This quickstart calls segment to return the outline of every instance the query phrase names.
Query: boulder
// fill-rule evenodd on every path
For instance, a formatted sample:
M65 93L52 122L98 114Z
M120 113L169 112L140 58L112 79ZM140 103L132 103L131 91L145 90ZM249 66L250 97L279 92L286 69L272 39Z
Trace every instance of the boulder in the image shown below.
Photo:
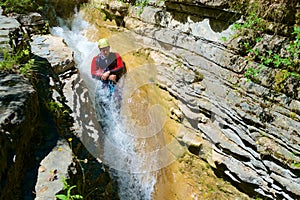
M32 53L48 60L55 74L60 74L65 72L75 67L75 62L73 56L73 51L69 48L67 46L64 42L62 38L56 36L50 35L35 35L32 37L32 41L30 44Z

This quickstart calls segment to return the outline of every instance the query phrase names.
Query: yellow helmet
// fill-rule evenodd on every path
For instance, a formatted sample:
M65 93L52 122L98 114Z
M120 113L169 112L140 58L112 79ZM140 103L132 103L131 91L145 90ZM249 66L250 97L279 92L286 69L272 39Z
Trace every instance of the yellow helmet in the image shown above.
M103 38L99 40L98 43L98 47L100 48L104 48L110 46L109 43L109 42L107 38Z

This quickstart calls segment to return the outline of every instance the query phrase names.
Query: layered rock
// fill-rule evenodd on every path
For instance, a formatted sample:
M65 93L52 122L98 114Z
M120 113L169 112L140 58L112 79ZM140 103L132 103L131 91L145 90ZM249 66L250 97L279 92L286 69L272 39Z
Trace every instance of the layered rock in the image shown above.
M1 91L0 100L1 110L0 114L1 148L1 164L0 173L1 185L0 189L1 193L0 199L8 199L12 197L20 197L21 193L19 193L26 175L26 171L30 165L24 165L28 162L33 162L34 158L32 153L33 149L32 143L37 135L36 130L38 123L39 106L37 103L37 94L29 82L20 75L7 74L1 73L0 84Z
M158 73L158 83L160 87L168 91L180 101L178 108L184 115L183 124L194 129L194 134L201 134L203 138L210 142L212 150L211 164L221 174L230 180L241 189L251 195L255 196L258 194L269 199L292 199L299 198L299 189L300 185L299 172L300 155L299 148L300 137L299 132L300 121L299 110L300 104L298 95L291 95L277 92L270 86L261 81L261 84L250 82L243 77L244 70L249 66L243 57L237 54L237 52L222 42L221 37L229 37L232 33L229 25L236 19L234 14L220 9L221 3L216 10L211 6L189 2L173 2L167 1L163 8L151 6L145 7L140 15L137 7L131 7L128 16L124 16L125 27L131 30L137 34L136 38L142 39L146 46L160 53L152 53L152 58L156 60ZM223 17L219 18L209 13L221 13ZM295 82L294 87L298 87L295 91L299 90L299 84ZM205 14L204 9L212 11ZM117 12L111 9L112 14ZM201 150L199 156L203 157ZM203 11L198 13L199 9Z
M2 15L2 9L0 6L0 48L7 49L11 49L10 42L10 34L20 27L20 23L15 19L11 17L9 17Z
M29 81L20 75L1 72L0 85L1 90L0 105L0 110L1 154L0 158L1 162L0 173L1 186L0 187L0 199L18 198L22 195L20 191L23 186L27 170L31 167L30 162L34 163L34 158L33 153L34 147L30 144L37 140L38 135L36 131L38 125L40 108L38 103L38 95L34 88ZM4 48L8 53L11 49L11 35L20 28L20 24L16 19L2 15L2 9L0 12L1 49Z
M42 32L41 27L45 25L39 14L33 13L27 15L14 15L14 17L0 16L1 23L0 27L3 34L5 48L19 48L25 41L24 36L32 36L31 46L33 65L32 79L28 80L21 75L0 72L0 141L1 145L0 158L0 199L35 199L55 198L55 194L64 188L62 178L70 178L70 185L77 185L78 190L85 192L92 198L101 197L101 199L108 199L117 198L115 187L111 181L108 173L104 171L101 164L87 152L86 147L73 134L72 123L73 121L66 110L70 110L65 103L65 97L62 91L64 87L61 78L67 78L75 74L80 79L75 68L73 53L66 45L61 38L48 35L34 35ZM70 92L66 95L73 96L77 95L72 89L73 85L68 84ZM100 185L101 189L94 190ZM79 91L84 86L80 85ZM66 112L62 114L64 108Z
M32 50L32 53L43 58L47 59L48 61L51 65L53 72L57 75L65 72L70 70L75 67L75 62L73 56L73 52L67 47L62 38L57 37L50 35L34 35L32 38L31 46Z
M96 120L92 102L90 99L87 89L75 66L75 62L73 56L73 52L64 42L62 38L51 35L37 35L32 37L31 47L33 53L48 60L51 66L51 71L53 71L51 84L52 88L56 90L52 95L53 100L64 105L69 112L71 119L66 121L63 117L58 119L56 123L60 133L64 133L64 139L58 141L56 145L48 155L41 161L41 166L48 170L54 167L58 169L57 179L52 182L45 181L46 172L44 171L39 173L38 177L38 181L35 187L37 192L36 199L42 199L50 197L54 198L55 194L61 190L63 185L60 180L64 177L69 178L68 182L71 186L76 185L79 193L85 197L88 195L88 199L93 199L97 198L106 199L114 199L118 198L116 192L116 186L112 182L108 173L104 171L104 167L99 160L96 160L97 155L94 154L96 145L92 145L93 142L90 136L93 135L93 138L98 138L100 128L97 120ZM66 139L70 139L69 142L72 148L67 144ZM90 146L84 146L84 144L91 144ZM99 185L101 188L95 190ZM43 190L46 186L48 190ZM86 141L88 137L90 141ZM65 194L65 191L60 192Z

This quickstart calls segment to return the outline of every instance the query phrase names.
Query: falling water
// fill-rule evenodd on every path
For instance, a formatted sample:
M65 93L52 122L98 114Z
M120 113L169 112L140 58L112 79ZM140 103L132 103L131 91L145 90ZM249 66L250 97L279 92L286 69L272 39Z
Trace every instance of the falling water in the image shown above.
M121 199L141 199L146 200L150 199L156 182L158 170L163 166L157 158L158 156L163 157L164 152L161 149L161 137L147 132L159 132L162 128L162 123L164 120L164 114L159 106L154 107L150 112L153 117L150 120L150 125L144 126L130 120L127 115L130 105L135 108L140 107L139 102L134 101L132 95L140 95L144 92L139 88L147 83L145 81L152 72L151 66L146 66L135 73L127 74L126 78L120 81L123 84L116 87L120 89L117 94L122 95L122 100L115 95L111 95L109 90L101 89L103 84L92 79L90 75L90 61L98 52L97 46L96 42L90 42L86 37L86 30L92 28L90 24L83 20L80 14L77 13L69 29L65 24L51 29L52 34L63 38L70 48L73 49L76 63L81 75L87 86L90 95L96 110L97 116L102 128L98 134L102 134L104 139L102 143L104 155L96 155L102 162L110 167L111 174L116 178L119 188L119 195ZM144 112L144 110L139 110L139 112ZM137 82L139 79L144 81Z

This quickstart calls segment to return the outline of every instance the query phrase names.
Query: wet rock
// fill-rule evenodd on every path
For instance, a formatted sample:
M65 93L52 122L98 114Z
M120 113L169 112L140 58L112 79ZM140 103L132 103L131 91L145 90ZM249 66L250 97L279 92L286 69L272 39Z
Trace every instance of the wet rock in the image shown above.
M88 195L90 199L94 199L98 198L105 199L117 199L116 187L105 170L100 160L94 158L99 158L102 151L101 139L99 131L101 129L95 115L93 104L85 84L74 67L73 53L71 49L65 44L61 38L49 35L37 36L33 36L33 41L31 44L32 52L41 57L48 60L53 71L52 82L53 86L59 85L59 87L54 87L58 92L52 94L52 98L59 100L63 99L73 120L57 119L57 127L64 137L69 137L67 143L66 139L58 139L52 148L41 162L39 168L43 166L45 170L39 170L38 180L35 186L36 199L55 198L55 194L60 193L67 193L63 189L62 178L68 178L68 183L72 186L76 185L77 192L84 196Z
M136 19L126 18L128 27L138 34L145 35L154 39L148 44L155 48L159 49L168 55L173 54L181 58L178 62L183 62L185 65L179 64L173 68L169 67L168 60L164 57L157 56L153 57L160 67L158 69L159 74L158 79L159 84L182 102L179 107L185 117L182 122L186 125L202 132L205 139L211 142L214 146L212 151L214 155L221 155L212 158L218 169L224 173L243 190L252 195L258 194L271 198L275 197L288 198L295 195L295 191L272 183L285 180L272 177L263 162L268 156L275 162L286 166L286 159L293 163L288 155L292 148L294 152L298 152L296 146L298 139L298 110L297 106L299 102L296 98L289 101L283 95L277 96L265 85L260 85L240 78L240 74L248 64L232 52L224 49L215 43L212 35L205 33L206 37L211 43L202 39L195 40L190 31L186 36L185 28L173 30L172 23L166 27L166 21L171 19L167 12L163 13L156 8L151 10L151 13L160 13L160 20L157 24L160 28L151 25L156 20L148 18L149 23L145 23L147 14L143 15L143 22ZM187 68L198 71L205 77L200 82L205 88L190 86L193 81L193 72L186 76ZM274 143L274 148L261 151L262 146L257 142L262 135L268 135ZM294 167L290 165L285 169L291 174ZM199 118L199 112L205 115L204 121ZM297 179L291 179L292 184L297 184ZM288 134L296 130L291 138ZM292 158L296 163L298 159ZM271 171L275 173L275 167ZM131 23L136 23L132 27ZM292 115L294 119L288 116Z
M0 73L0 131L1 135L0 140L1 145L0 158L0 177L1 181L0 194L0 199L33 199L35 195L40 199L55 199L54 195L63 188L62 177L68 177L68 168L71 163L73 158L71 149L68 143L64 139L59 140L52 151L48 149L57 139L57 129L62 129L68 126L68 123L54 124L52 116L45 107L46 102L51 101L52 93L49 89L49 77L54 81L54 85L58 84L56 75L68 71L74 67L74 62L72 52L63 42L61 39L48 36L32 36L33 40L32 47L33 57L38 64L33 82L37 84L33 87L30 82L21 75ZM110 179L108 174L104 172L101 165L93 159L93 169L86 171L86 179L90 187L93 183L94 188L109 184ZM0 40L6 44L10 41L9 34L19 28L20 24L13 18L0 16ZM30 26L34 27L44 25L40 15L35 13L28 16L19 16L22 23L26 28L22 27L23 31ZM34 179L37 172L39 173L38 180L35 191L33 191ZM83 154L88 155L83 145L76 149ZM99 193L104 194L102 199L115 199L117 198L105 196L106 191L100 190ZM42 58L48 59L53 70L58 74L49 73L49 63ZM45 156L39 168L35 165ZM60 100L64 98L61 93L57 93ZM69 130L64 130L64 134L72 132ZM93 194L92 197L94 199L100 195ZM113 183L110 183L110 188L113 188ZM85 157L84 164L87 164ZM89 194L94 191L87 191ZM102 181L103 185L98 183Z
M198 0L198 4L188 1L183 2L173 1L165 2L164 7L146 7L142 13L138 15L138 8L130 8L127 15L124 19L126 27L136 33L136 38L143 39L144 45L162 53L151 57L158 65L158 84L180 101L179 108L184 116L182 123L194 131L178 136L182 143L193 144L191 138L201 132L203 138L212 145L212 156L206 160L215 168L217 172L225 176L235 185L250 195L273 199L285 199L300 198L296 189L299 183L298 177L299 173L295 167L298 163L299 151L299 98L297 93L292 94L293 89L291 79L284 83L278 81L282 93L275 93L272 85L266 77L269 75L274 78L277 73L261 73L261 81L252 82L242 77L245 69L252 67L257 69L258 63L250 63L238 54L237 47L221 41L221 37L229 38L232 33L230 25L240 17L237 13L231 13L227 10L220 10L220 8L225 7L228 1L212 1ZM199 72L204 75L200 86L196 84L193 72ZM269 40L266 36L266 41L270 41L272 48L277 48L281 45L282 39L275 41ZM261 48L269 42L263 42L259 44ZM195 146L199 146L196 140ZM289 174L288 178L283 178Z

